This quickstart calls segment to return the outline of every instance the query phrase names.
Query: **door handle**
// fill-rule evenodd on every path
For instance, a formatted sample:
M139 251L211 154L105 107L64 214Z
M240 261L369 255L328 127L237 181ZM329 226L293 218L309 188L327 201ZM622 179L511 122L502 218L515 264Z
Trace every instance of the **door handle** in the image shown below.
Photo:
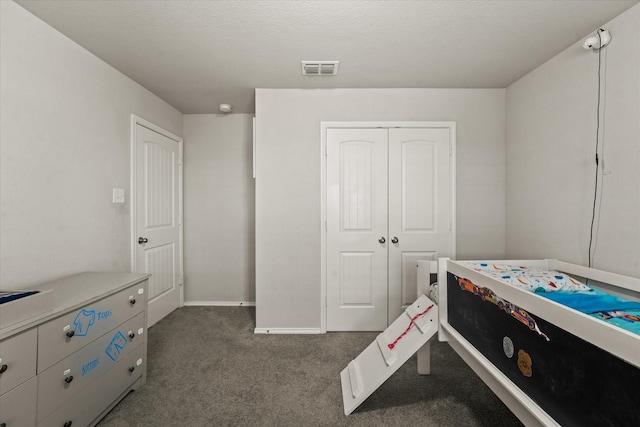
M143 237L139 237L138 242L140 244L144 244L148 242L148 239Z
M399 242L398 238L394 236L391 241L393 244L397 244Z
M383 237L380 237L378 240L380 244L384 244L386 241L387 240Z

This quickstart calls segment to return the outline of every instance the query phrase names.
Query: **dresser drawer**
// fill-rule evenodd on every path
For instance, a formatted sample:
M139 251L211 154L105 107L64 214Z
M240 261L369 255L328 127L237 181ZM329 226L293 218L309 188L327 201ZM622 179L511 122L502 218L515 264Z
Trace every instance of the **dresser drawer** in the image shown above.
M58 408L44 420L39 423L37 427L60 427L71 421L71 426L87 426L93 423L108 407L107 405L122 396L129 391L134 382L140 378L146 368L143 363L143 345L138 345L135 349L121 359L109 370L108 374L103 376L92 383L73 399Z
M0 424L4 424L8 427L31 427L35 426L36 420L36 405L37 383L37 378L33 377L32 379L24 383L5 394L0 397Z
M0 395L5 393L36 375L37 334L35 328L10 337L4 340L0 341L0 371L4 371L0 375Z
M144 312L140 314L104 335L38 375L38 421L42 420L50 414L58 407L71 398L109 370L123 357L144 341ZM104 401L101 397L99 400Z
M95 302L77 310L40 325L38 329L38 374L114 328L118 325L144 311L146 294L144 290L146 285L145 281L101 300Z

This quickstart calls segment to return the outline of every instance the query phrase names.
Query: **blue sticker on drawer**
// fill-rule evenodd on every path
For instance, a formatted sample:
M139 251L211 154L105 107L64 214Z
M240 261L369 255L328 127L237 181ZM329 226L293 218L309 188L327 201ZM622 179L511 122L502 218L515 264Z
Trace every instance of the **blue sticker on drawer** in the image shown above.
M112 309L101 311L82 309L77 314L73 321L74 327L74 335L79 337L83 336L87 336L92 325L97 321L107 320L112 314Z
M110 359L114 361L118 358L121 352L128 342L127 338L119 330L113 337L105 350L105 352Z
M95 322L96 318L96 314L95 310L90 310L82 309L76 316L73 322L74 326L74 330L75 336L86 336L88 333L91 327Z
M99 356L96 358L82 365L81 374L83 376L87 374L98 367L100 360Z

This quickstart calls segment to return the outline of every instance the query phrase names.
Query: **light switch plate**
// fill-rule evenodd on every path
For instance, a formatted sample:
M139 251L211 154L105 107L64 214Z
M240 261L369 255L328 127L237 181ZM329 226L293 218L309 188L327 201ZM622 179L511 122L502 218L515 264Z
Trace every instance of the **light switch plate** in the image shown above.
M116 204L124 204L125 202L125 190L121 188L114 188L113 191L113 203Z

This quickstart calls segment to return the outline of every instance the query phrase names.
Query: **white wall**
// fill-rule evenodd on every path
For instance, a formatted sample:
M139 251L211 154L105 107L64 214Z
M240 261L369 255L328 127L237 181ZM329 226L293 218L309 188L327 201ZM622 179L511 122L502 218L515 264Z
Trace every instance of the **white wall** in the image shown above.
M185 206L184 210L185 276L185 304L196 304L255 303L255 286L254 181L252 177L253 115L242 114L222 115L184 115L184 153L185 169L184 192Z
M3 288L24 287L81 271L130 271L130 226L129 201L130 175L130 115L135 114L178 135L182 135L182 114L13 2L0 1L0 202L0 284ZM112 205L113 187L126 189L127 204Z
M588 264L588 249L595 179L595 162L598 53L583 49L581 40L507 88L507 255L511 258L555 258L584 265ZM640 278L640 5L636 5L602 27L611 31L613 42L602 51L602 103L600 156L602 193L596 230L594 267Z
M320 187L320 121L457 121L457 258L503 258L505 249L505 89L336 89L330 90L256 89L257 146L256 215L256 301L257 329L284 329L316 330L321 327L320 238Z

